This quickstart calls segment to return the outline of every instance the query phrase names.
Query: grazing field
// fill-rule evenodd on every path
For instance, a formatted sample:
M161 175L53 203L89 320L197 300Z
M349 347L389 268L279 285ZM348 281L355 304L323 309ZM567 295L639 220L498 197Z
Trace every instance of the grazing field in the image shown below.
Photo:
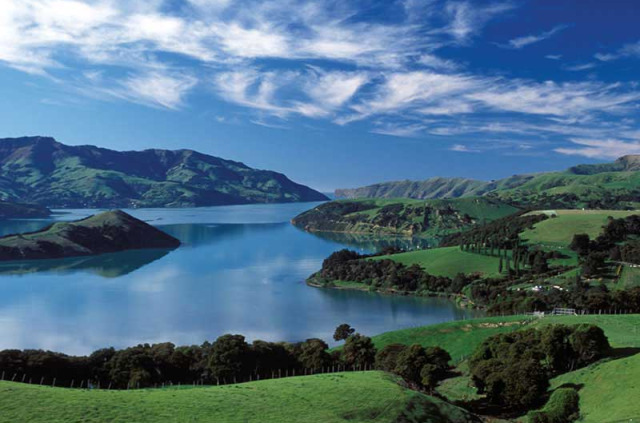
M461 251L457 246L455 247L448 247L414 251L386 256L380 256L373 259L391 259L406 265L418 264L432 275L454 277L459 273L471 274L472 273L479 273L485 276L498 276L499 262L499 258L495 257Z
M640 397L640 315L625 315L553 316L532 319L524 316L498 317L452 322L385 333L372 338L378 348L391 343L418 344L429 346L437 345L449 351L462 376L445 380L437 391L450 400L472 400L478 397L466 372L466 361L461 361L463 357L468 357L483 340L492 335L549 324L560 323L571 325L585 323L600 326L605 332L611 345L622 355L632 354L625 358L607 359L580 370L562 375L552 381L552 390L564 384L583 385L579 392L581 414L585 423L613 423L640 419L640 403L631 399Z
M449 352L455 362L459 362L461 357L469 356L482 341L492 335L518 330L527 327L533 327L555 323L561 323L569 325L585 323L600 326L605 332L612 346L616 348L629 347L635 347L640 348L640 314L630 315L596 315L574 316L549 316L542 318L535 318L531 316L521 316L493 317L469 320L456 321L389 332L372 337L377 349L393 343L412 344L420 344L424 346L440 346Z
M615 287L618 289L626 289L638 286L640 285L640 268L636 267L635 268L625 265L620 276L620 278Z
M562 375L552 381L552 389L567 384L574 384L583 386L579 389L580 402L581 423L606 423L635 422L640 421L640 405L637 400L640 396L640 354L636 354L629 357L603 361L579 370Z
M608 217L620 218L638 213L634 211L600 210L554 210L558 217L545 220L535 225L534 228L523 232L520 237L534 244L546 244L556 246L568 246L572 241L574 234L587 233L592 239L598 236L601 232L603 227L607 222Z
M165 422L177 423L222 422L228 423L337 422L383 422L410 421L417 416L428 417L419 421L445 423L468 423L477 421L463 410L441 401L403 388L397 384L397 379L381 372L356 372L297 377L217 387L176 388L122 391L86 390L45 387L0 381L0 423L31 422L60 423L75 422L98 423L107 422L148 423Z

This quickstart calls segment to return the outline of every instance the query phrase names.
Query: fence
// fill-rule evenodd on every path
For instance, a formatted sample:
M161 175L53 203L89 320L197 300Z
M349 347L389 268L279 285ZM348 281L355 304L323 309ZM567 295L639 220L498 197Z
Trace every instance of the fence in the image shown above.
M0 381L7 381L30 384L36 384L42 386L48 386L61 388L78 389L126 390L135 389L161 389L173 387L219 386L244 383L263 380L287 378L292 377L335 373L369 371L375 370L375 367L371 365L355 365L351 366L339 365L335 365L314 369L309 368L297 369L284 369L273 370L266 372L254 372L243 378L234 377L226 378L214 378L215 382L203 378L186 383L167 381L150 385L145 385L141 387L139 382L134 384L129 383L126 388L117 388L117 384L110 382L106 383L90 379L77 381L74 379L64 384L56 383L58 378L54 377L46 377L34 378L22 373L13 373L12 377L4 371L0 374Z

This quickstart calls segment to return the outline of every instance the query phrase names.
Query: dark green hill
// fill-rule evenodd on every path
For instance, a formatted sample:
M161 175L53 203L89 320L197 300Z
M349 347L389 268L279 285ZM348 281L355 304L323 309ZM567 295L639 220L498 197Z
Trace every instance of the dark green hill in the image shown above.
M15 203L4 201L0 201L0 219L21 218L38 218L50 216L51 211L45 207L37 205L29 204Z
M422 181L405 181L382 183L360 188L336 190L336 197L349 199L360 198L413 198L418 199L441 198L458 198L476 196L484 196L496 198L518 207L537 208L584 208L613 209L636 208L640 198L640 155L621 157L613 163L575 166L565 171L533 174L516 175L495 181L487 182L461 178L433 178Z
M324 195L305 186L293 182L280 173L253 169L241 163L222 159L189 150L172 151L155 149L150 150L120 152L92 146L67 146L47 137L26 137L10 139L0 139L0 198L39 204L57 208L87 207L104 208L137 207L181 207L232 204L265 203L308 201L322 201L328 199Z
M518 209L495 199L480 197L458 199L430 200L393 199L387 200L376 199L366 200L340 200L322 204L295 217L291 222L296 226L311 232L331 232L370 233L394 235L406 235L437 236L461 230L475 224L488 222L515 213Z
M136 249L169 249L176 248L180 245L180 241L156 228L121 211L117 210L102 213L74 222L61 222L55 223L39 231L23 234L11 235L0 238L0 260L17 260L48 259L94 255Z

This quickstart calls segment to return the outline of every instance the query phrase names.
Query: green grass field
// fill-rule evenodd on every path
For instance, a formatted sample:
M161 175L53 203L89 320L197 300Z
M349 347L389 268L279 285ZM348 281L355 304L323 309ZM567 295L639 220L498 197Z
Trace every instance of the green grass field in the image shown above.
M548 316L541 319L528 316L491 317L478 319L453 321L439 324L399 330L380 334L372 338L376 346L380 348L392 343L398 343L410 345L416 343L425 346L440 346L448 351L456 363L460 358L469 356L484 339L495 334L509 332L526 327L535 327L554 323L573 324L587 323L599 326L604 330L612 346L617 348L626 347L640 347L640 314L632 315L596 315L574 316Z
M439 248L413 251L404 253L396 254L392 256L380 256L373 259L390 259L408 265L417 264L424 268L428 273L439 276L447 276L452 278L459 273L480 273L484 276L498 276L499 258L461 251L459 247L445 247Z
M552 388L558 387L564 384L576 384L582 386L579 392L580 399L581 423L615 423L640 421L640 405L637 400L640 396L640 354L636 354L630 357L612 360L606 360L576 371L562 375L552 381Z
M640 349L640 315L630 315L549 316L541 319L533 319L523 316L497 317L453 322L389 332L373 337L375 344L379 348L391 343L418 344L426 346L439 346L449 351L463 376L446 380L437 390L451 401L462 400L472 400L478 397L466 373L466 361L461 361L464 357L468 357L483 340L495 334L556 323L571 324L589 323L599 326L604 330L613 348L621 349ZM640 403L631 399L640 396L640 353L626 358L604 360L581 370L562 375L552 381L552 389L566 383L585 385L579 390L581 413L585 423L612 423L640 419Z
M640 268L634 268L624 265L619 281L615 285L615 289L625 289L635 287L640 285Z
M122 422L130 423L185 422L229 423L340 422L394 422L403 417L427 416L422 422L443 423L462 423L475 421L465 411L439 400L402 388L396 378L380 372L356 372L296 377L217 387L173 388L146 390L116 391L54 388L0 381L0 423L58 423L81 422L85 423Z
M557 246L567 246L571 243L574 234L587 233L592 239L598 236L601 232L603 227L607 222L608 217L620 218L638 213L633 211L599 210L554 210L557 214L557 218L551 218L543 221L535 225L534 228L523 232L520 236L521 238L529 241L529 243Z

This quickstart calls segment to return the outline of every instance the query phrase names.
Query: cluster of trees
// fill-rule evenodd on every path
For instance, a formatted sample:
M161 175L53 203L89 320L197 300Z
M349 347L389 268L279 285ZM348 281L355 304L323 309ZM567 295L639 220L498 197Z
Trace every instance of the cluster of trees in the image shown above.
M322 269L311 277L315 281L330 283L334 281L351 281L365 284L375 289L394 289L408 292L425 293L433 292L452 293L458 293L465 286L471 282L473 278L458 274L454 279L442 276L435 276L427 273L418 265L407 266L389 259L375 260L366 260L371 256L344 249L332 254L323 262Z
M512 283L499 279L489 279L476 282L470 286L471 297L476 304L485 306L489 315L516 314L527 312L550 310L557 307L562 308L571 308L588 313L597 313L601 312L612 313L618 312L633 313L640 313L640 286L623 290L609 290L606 285L592 285L585 282L578 276L575 281L563 289L559 289L549 286L537 291L527 290L516 290L511 288Z
M98 350L88 356L70 356L55 352L39 350L0 350L0 371L7 380L27 381L32 378L37 384L42 377L50 384L55 378L57 386L70 386L75 381L76 388L86 381L107 388L118 389L150 387L164 383L183 384L199 383L210 384L223 384L270 378L296 374L300 375L327 371L379 369L398 374L414 387L432 389L446 374L451 358L447 352L439 348L424 348L417 345L409 347L402 345L389 346L378 352L370 337L358 333L346 323L336 328L333 338L337 341L344 341L343 347L338 351L329 352L327 343L315 337L299 343L274 343L257 340L248 344L242 335L225 334L212 343L206 342L199 346L186 346L176 347L173 343L145 344L120 350L109 348Z
M514 248L520 244L519 234L539 222L549 217L543 214L539 214L524 216L528 211L522 211L515 214L498 219L486 224L464 231L448 235L443 238L441 244L443 246L460 246L467 245L482 246L484 251L488 251L490 255L494 255L498 250L509 250Z
M376 350L370 338L351 332L345 337L346 341L341 353L329 353L327 344L322 340L313 338L299 343L275 343L256 340L249 345L242 335L225 334L212 343L206 342L201 345L175 347L173 343L145 344L120 350L109 348L98 350L88 356L77 357L49 351L35 350L0 350L0 371L8 378L18 375L17 380L22 380L24 375L37 380L44 378L50 382L55 378L58 386L69 386L74 380L79 387L81 382L89 380L104 387L110 386L114 389L132 387L147 387L164 383L185 384L198 383L217 384L269 378L293 373L317 372L331 368L368 368L374 366Z
M377 353L375 358L376 368L382 370L399 375L411 386L415 389L425 389L432 392L439 382L445 378L449 372L451 358L448 352L439 347L426 347L416 344L410 346L395 343L387 345Z
M491 403L517 410L527 410L539 403L545 397L549 384L549 379L563 373L583 367L594 362L607 355L610 350L610 345L601 328L590 325L549 325L538 329L521 330L512 333L495 335L485 340L475 351L469 362L472 380L480 393L484 393Z
M592 241L588 234L575 234L569 247L578 253L583 275L589 277L597 276L607 271L606 260L621 261L640 264L640 243L634 237L640 236L640 215L632 215L625 218L615 219L611 216L601 235Z

